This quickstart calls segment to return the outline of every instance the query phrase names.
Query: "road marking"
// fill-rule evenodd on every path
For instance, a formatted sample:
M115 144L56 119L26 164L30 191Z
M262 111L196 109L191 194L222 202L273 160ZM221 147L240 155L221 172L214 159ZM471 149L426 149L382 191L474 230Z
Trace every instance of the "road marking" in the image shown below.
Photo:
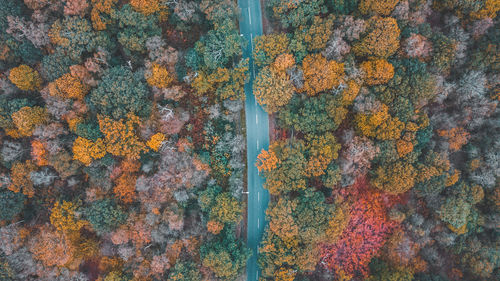
M260 202L260 192L258 192L258 202Z
M258 218L258 229L260 229L260 218Z
M258 115L255 115L256 119L256 124L258 124Z
M248 10L249 20L249 24L252 25L251 17L250 8L249 6L247 9Z
M259 147L259 140L257 140L257 151Z

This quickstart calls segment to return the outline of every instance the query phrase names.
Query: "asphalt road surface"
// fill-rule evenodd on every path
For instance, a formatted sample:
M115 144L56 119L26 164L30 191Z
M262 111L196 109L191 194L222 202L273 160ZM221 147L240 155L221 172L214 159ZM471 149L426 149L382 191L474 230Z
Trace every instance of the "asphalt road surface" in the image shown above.
M248 179L247 178L248 190L248 200L247 245L252 251L252 255L247 264L247 280L251 281L258 280L259 274L259 268L257 263L258 249L266 223L265 218L265 211L268 205L269 199L269 194L267 190L263 189L263 178L261 178L255 165L258 155L262 149L268 149L269 143L269 130L268 115L256 101L253 92L252 85L255 78L256 69L252 60L253 40L257 35L262 35L262 24L260 0L239 0L238 2L241 12L239 24L241 34L247 40L248 44L243 50L243 58L249 58L249 71L250 77L249 81L245 86L246 102L245 100L246 119Z

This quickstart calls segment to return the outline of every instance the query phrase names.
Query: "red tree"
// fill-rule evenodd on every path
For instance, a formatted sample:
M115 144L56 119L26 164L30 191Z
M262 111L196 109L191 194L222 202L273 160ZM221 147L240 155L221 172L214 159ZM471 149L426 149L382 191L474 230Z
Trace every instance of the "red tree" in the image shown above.
M353 202L351 206L350 215L350 220L346 228L337 242L333 244L325 244L321 249L321 254L323 263L327 268L352 276L361 275L367 278L368 274L368 265L370 261L378 252L385 242L389 235L396 227L396 223L388 219L386 209L388 205L392 205L397 197L391 198L384 197L381 193L368 186L365 179L359 179L354 185L344 190L351 190L344 194L345 199Z

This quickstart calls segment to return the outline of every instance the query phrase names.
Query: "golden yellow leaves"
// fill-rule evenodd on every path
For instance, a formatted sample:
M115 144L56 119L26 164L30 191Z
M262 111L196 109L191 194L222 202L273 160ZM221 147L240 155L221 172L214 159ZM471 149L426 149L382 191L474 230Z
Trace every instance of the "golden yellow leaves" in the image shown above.
M81 162L86 165L90 165L93 160L101 158L105 156L106 152L106 147L102 139L97 139L95 142L81 137L79 137L74 141L72 151L73 149L73 158Z
M165 139L165 135L161 133L156 133L151 137L149 141L146 142L146 145L152 149L153 151L158 152L159 149L163 143L163 142Z
M301 90L306 92L310 96L314 96L323 91L331 89L338 86L342 82L342 78L344 74L344 64L332 60L328 61L325 57L320 54L312 54L305 57L303 61L303 72L305 81L304 86Z
M392 117L388 112L388 107L384 104L382 104L379 110L368 114L360 114L356 115L355 119L357 127L361 132L365 136L376 138L382 140L399 139L404 128L405 128L405 124L396 117Z
M393 78L394 74L394 68L392 64L388 62L384 59L374 59L376 60L371 60L363 62L360 67L362 71L363 71L365 75L364 80L366 84L370 86L384 84L388 82L389 80Z
M259 171L259 172L264 171L271 171L271 170L276 168L277 167L278 159L275 153L270 149L269 151L263 150L261 152L258 156L256 165Z
M69 73L67 73L62 76L49 84L49 91L50 95L63 98L69 98L73 99L82 100L89 91L89 87L81 82L78 78L73 76Z
M13 113L12 116L13 123L16 128L16 134L11 136L27 137L31 136L36 127L37 126L46 123L48 119L48 115L44 107L35 106L33 107L23 107L18 111Z
M166 68L156 63L153 63L153 64L150 71L146 72L145 76L147 83L151 86L153 86L162 89L166 88L172 83L173 79L169 73Z
M51 212L50 219L51 224L58 230L64 233L68 233L75 232L79 231L86 223L85 221L79 220L76 217L77 206L71 202L63 201L62 203L56 202L53 207Z
M374 16L368 21L369 27L369 32L361 41L354 45L353 51L358 56L372 56L386 58L394 54L399 47L399 39L400 31L397 22L394 18L383 18L378 16Z
M42 80L38 72L30 67L26 65L21 65L10 70L9 76L9 80L20 89L24 91L32 91L37 90L41 87Z

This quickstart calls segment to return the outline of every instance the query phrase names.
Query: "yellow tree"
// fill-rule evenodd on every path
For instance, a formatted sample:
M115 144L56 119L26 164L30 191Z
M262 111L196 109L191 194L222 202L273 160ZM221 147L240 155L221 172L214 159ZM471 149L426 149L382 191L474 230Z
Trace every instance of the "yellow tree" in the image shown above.
M285 33L280 33L278 34L272 34L259 36L254 39L254 45L253 56L255 60L255 64L258 66L262 66L267 65L273 62L278 55L288 52L287 51L289 43L289 39Z
M406 192L414 186L418 172L411 163L407 163L398 161L386 166L379 166L375 171L375 176L372 180L372 184L379 189L389 193L395 195Z
M297 200L289 200L285 198L280 198L276 204L270 208L267 209L266 213L269 219L269 228L273 233L279 237L286 243L290 245L296 244L299 241L297 241L299 233L299 227L295 221L295 218L293 217L293 213L297 207Z
M106 152L106 148L102 139L98 138L95 142L85 138L79 137L74 141L72 149L73 153L73 159L77 160L88 166L93 160L101 158L105 156Z
M308 149L309 155L307 164L306 169L306 174L310 176L319 176L324 175L329 163L338 158L338 152L341 146L337 143L334 135L330 133L323 134L325 135L317 136L307 137L308 140L306 148Z
M130 3L134 10L148 16L160 10L160 0L131 0Z
M348 106L352 104L358 95L360 91L361 87L360 83L355 80L349 80L347 83L347 88L342 92L342 96L341 103L344 106Z
M256 100L263 106L268 113L276 112L279 108L287 104L292 97L294 92L294 88L288 76L285 72L280 72L274 71L269 67L264 67L257 76L254 82L254 92Z
M305 81L304 86L301 90L306 92L309 96L314 96L323 91L331 89L338 86L343 81L344 71L344 65L333 60L329 61L323 56L320 54L310 54L304 58L302 67Z
M77 233L86 223L85 221L77 219L76 214L78 206L71 202L64 201L63 200L61 204L58 200L52 208L50 217L50 221L53 226L58 230L63 233L68 234Z
M366 84L370 86L384 84L388 82L394 75L394 69L393 65L384 59L376 59L363 62L360 67L364 74L364 80Z
M395 19L390 17L384 18L378 16L374 16L368 20L368 26L367 35L359 42L354 45L353 51L358 56L373 56L382 58L386 58L394 54L399 47L399 40L400 30Z
M12 114L12 119L15 126L17 130L18 135L21 137L28 137L32 135L35 128L39 125L46 123L48 119L48 115L45 109L38 106L32 107L23 107L17 111Z
M362 0L359 4L358 8L361 13L365 15L372 14L377 14L382 16L386 16L390 14L393 10L399 1L400 0Z
M118 121L113 120L107 117L98 116L100 129L104 136L104 142L106 146L106 150L113 155L127 158L135 160L139 159L140 154L148 150L146 144L137 136L136 131L140 125L140 121L138 117L131 113L129 113L126 119L122 119Z
M62 98L68 98L82 100L89 91L89 87L81 82L78 78L73 76L69 72L49 84L49 91L50 95L55 96Z
M147 83L151 86L153 86L162 89L167 88L173 81L173 79L169 73L166 68L156 63L153 63L150 71L146 72L145 76Z
M270 151L262 150L260 154L258 156L256 165L259 171L259 172L264 171L271 171L271 170L276 168L277 167L278 159L275 154L271 149Z
M38 72L30 67L26 65L21 65L10 70L9 76L9 80L20 89L24 91L29 91L38 90L42 84L42 80Z
M405 124L396 117L392 117L388 112L388 107L383 103L378 110L373 112L367 113L360 113L355 116L355 123L357 128L362 135L382 140L395 140L400 138L401 134L405 127Z
M308 44L308 50L311 51L320 50L324 49L333 32L333 26L335 18L333 15L327 16L329 17L324 18L317 16L315 17L311 26L307 31L304 39Z
M328 223L328 227L326 230L326 238L328 241L328 243L334 244L340 237L345 228L346 228L350 218L349 214L349 210L348 205L344 204L342 205L338 205Z

